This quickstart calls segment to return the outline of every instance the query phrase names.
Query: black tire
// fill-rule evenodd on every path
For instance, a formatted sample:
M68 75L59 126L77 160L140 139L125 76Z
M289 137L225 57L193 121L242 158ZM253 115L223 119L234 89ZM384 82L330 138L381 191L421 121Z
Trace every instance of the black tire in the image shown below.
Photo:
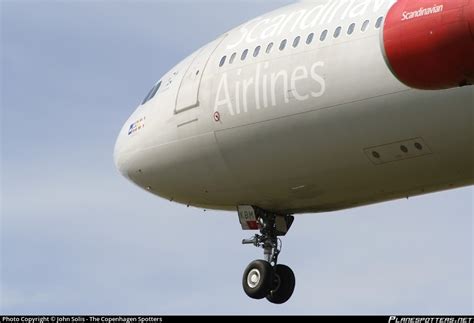
M273 281L273 276L274 272L272 266L267 261L259 260L255 260L248 265L244 272L242 282L243 288L246 294L250 297L256 299L262 299L267 296L272 287Z
M289 300L293 293L295 286L295 276L292 270L288 266L277 264L274 269L274 282L272 288L266 297L269 302L276 304L282 304Z

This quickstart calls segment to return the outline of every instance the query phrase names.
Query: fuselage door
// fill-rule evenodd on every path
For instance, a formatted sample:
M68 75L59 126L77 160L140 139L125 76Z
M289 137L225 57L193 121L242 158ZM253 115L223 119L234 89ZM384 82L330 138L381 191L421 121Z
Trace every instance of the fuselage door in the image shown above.
M207 64L212 54L226 36L226 34L200 49L189 66L181 82L176 101L175 113L179 113L198 106L199 104L199 89L202 77Z

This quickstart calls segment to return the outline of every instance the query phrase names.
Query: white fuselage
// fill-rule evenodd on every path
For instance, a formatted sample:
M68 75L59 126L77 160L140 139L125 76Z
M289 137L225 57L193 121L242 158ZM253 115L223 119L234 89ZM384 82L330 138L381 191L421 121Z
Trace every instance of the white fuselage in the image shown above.
M295 213L329 211L473 184L474 180L474 114L474 86L435 91L414 90L402 84L392 73L386 63L381 45L381 30L376 24L379 17L384 17L392 2L387 0L355 1L324 1L294 4L257 18L225 34L182 61L160 80L161 85L154 97L136 110L125 124L118 138L115 150L116 163L121 172L141 187L170 200L204 208L235 210L237 205L253 205L276 212ZM286 39L286 47L280 51L281 42ZM320 39L326 29L326 39ZM269 54L266 48L273 43Z

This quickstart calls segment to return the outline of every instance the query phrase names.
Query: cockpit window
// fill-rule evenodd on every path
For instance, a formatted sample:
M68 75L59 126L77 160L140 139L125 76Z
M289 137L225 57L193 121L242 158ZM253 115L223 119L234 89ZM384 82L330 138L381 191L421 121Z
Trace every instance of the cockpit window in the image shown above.
M153 98L160 87L162 82L161 81L156 84L155 85L149 92L145 98L142 103L142 105L146 103Z

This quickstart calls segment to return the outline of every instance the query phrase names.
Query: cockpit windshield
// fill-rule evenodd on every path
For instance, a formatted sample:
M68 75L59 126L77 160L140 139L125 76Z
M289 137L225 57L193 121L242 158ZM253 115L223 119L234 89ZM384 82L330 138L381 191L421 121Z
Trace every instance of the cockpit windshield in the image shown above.
M162 82L161 81L159 82L153 86L153 87L149 92L141 104L143 104L142 105L146 103L153 98L160 87Z

